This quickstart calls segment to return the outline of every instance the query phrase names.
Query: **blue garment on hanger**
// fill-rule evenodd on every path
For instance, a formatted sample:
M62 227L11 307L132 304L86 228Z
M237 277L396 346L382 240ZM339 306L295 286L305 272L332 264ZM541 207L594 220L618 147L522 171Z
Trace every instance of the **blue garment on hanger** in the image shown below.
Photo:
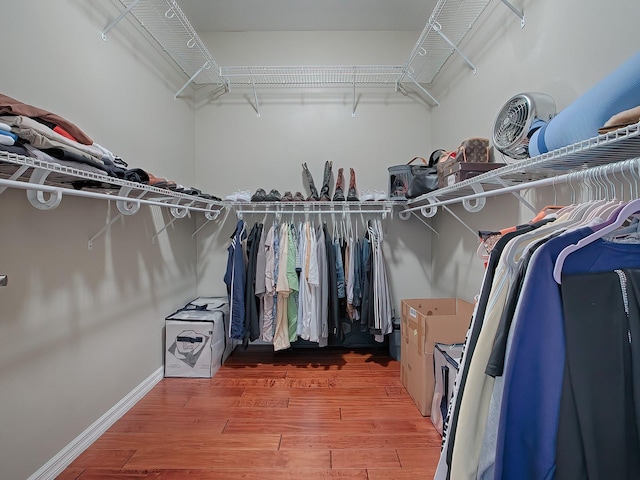
M230 329L229 336L232 338L242 340L244 336L245 306L245 283L246 269L242 242L247 239L246 224L243 220L239 220L232 236L230 244L228 248L228 258L224 281L227 287L227 292L229 297L230 313Z
M553 279L553 270L557 256L564 247L575 243L593 232L592 228L582 228L551 239L538 249L531 260L514 319L511 346L505 368L504 388L498 433L495 468L495 478L510 480L538 480L555 478L557 433L564 368L565 352L564 320L560 287ZM607 242L600 239L572 253L565 261L563 272L570 274L613 270L617 268L640 267L640 244L620 244Z

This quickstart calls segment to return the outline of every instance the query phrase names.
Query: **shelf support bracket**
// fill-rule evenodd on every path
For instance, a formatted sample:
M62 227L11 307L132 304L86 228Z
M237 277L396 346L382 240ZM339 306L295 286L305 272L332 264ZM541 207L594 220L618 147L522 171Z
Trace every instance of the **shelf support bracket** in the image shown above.
M538 210L530 203L519 193L515 191L511 191L512 195L513 195L525 206L534 213L538 213ZM509 186L505 181L500 178L496 178L497 182L498 183L504 187L508 187Z
M448 43L453 50L466 62L473 71L474 76L477 72L477 67L471 62L441 30L441 25L436 21L431 20L430 18L429 23L435 32L436 31L446 43Z
M119 220L119 219L123 217L123 213L119 213L111 219L108 220L107 224L88 240L88 250L92 250L93 246L93 242L100 236L108 230L112 224Z
M250 76L254 99L254 110L256 111L257 117L258 118L262 117L261 116L259 106L254 78L254 77L252 72L250 68Z
M210 68L210 63L208 60L203 66L198 69L189 79L178 91L174 96L174 100L178 98L183 91L187 88L204 69L206 69Z
M23 165L15 171L13 175L10 176L8 180L15 181L23 175L29 168L28 166L24 165ZM5 186L1 187L0 188L0 194L1 194L9 187Z
M60 203L62 199L62 189L56 189L52 191L48 199L45 200L43 191L41 190L28 189L26 193L29 202L35 207L41 210L48 210L55 209ZM50 171L42 169L36 169L32 172L29 183L43 185Z
M174 217L167 223L158 231L156 233L152 238L152 243L155 244L159 235L171 226L178 218L179 217Z
M220 209L216 210L212 210L211 207L214 205L210 205L209 207L209 211L205 212L205 218L207 219L205 223L198 228L192 235L192 238L196 236L202 229L212 221L216 220L222 211Z
M105 41L107 40L107 35L110 31L113 28L133 9L140 0L134 0L131 4L112 21L101 33L102 40Z
M407 74L406 75L407 77L411 79L414 84L426 95L427 95L430 100L437 106L439 106L439 102L418 82L411 75Z
M357 101L356 94L356 72L354 67L353 76L353 100L352 117L356 117L356 110L357 104L356 99Z
M521 22L521 28L524 28L525 24L525 20L524 13L520 10L518 9L512 4L507 0L502 0L502 3L508 7L514 14L520 18Z
M474 213L480 211L485 206L486 202L486 197L480 197L476 198L474 203L471 203L471 200L467 199L463 199L462 203L465 209L466 210ZM476 194L480 194L485 193L481 185L477 183L475 183L470 186Z
M446 205L442 205L443 209L447 211L450 214L460 223L466 228L477 238L478 234L478 232L477 231L473 229L467 224L457 215L448 207Z
M133 198L131 202L120 201L122 200L116 201L116 205L118 209L122 214L127 215L132 215L138 212L141 206L140 202L136 202ZM119 189L118 196L123 197L127 197L133 188L124 186ZM146 193L144 190L138 198L138 199L142 198Z

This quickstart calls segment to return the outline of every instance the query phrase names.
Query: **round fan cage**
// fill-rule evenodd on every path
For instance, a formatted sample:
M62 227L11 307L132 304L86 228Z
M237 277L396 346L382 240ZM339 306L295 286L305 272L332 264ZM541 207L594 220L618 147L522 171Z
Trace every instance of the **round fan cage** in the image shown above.
M555 103L552 98L545 94L534 93L518 94L508 100L498 114L494 124L493 133L493 144L502 153L514 159L523 159L529 157L528 149L530 130L534 121L539 120L549 121L555 114Z

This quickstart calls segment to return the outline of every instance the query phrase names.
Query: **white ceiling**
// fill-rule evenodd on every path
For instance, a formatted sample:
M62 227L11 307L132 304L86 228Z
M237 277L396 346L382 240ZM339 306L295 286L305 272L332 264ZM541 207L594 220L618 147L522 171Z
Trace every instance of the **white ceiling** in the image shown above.
M197 32L273 31L422 31L436 3L436 0L213 0L178 0L179 5Z

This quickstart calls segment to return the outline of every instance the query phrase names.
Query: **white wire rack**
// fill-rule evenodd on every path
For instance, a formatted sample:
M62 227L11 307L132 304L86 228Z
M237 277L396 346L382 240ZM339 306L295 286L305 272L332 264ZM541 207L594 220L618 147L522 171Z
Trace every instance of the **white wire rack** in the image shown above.
M365 66L343 65L311 66L253 66L219 67L201 40L175 0L119 0L126 9L102 31L103 40L109 31L125 16L130 13L172 59L189 79L174 97L178 97L189 84L216 84L228 91L233 87L254 89L254 98L256 88L273 87L391 87L403 93L407 92L402 85L407 78L437 106L437 101L423 86L432 82L450 56L456 52L476 71L475 65L457 48L491 0L439 0L405 65L373 65ZM500 0L506 5L524 21L524 15L506 0Z
M0 194L8 188L26 189L28 199L33 206L42 210L51 210L59 205L64 195L92 198L115 201L118 209L122 215L134 215L143 204L169 208L174 218L183 218L190 212L203 212L208 219L215 219L219 214L224 203L214 200L117 178L55 163L15 154L0 150Z
M595 167L613 164L640 157L640 122L606 134L601 135L525 160L515 161L511 164L471 178L461 182L429 193L407 202L407 213L419 210L426 212L429 208L434 216L437 206L444 206L455 203L462 203L468 211L479 211L483 206L486 197L509 193L517 194L518 191L552 185L568 180Z
M360 87L384 87L395 86L403 71L403 67L399 65L356 65L352 66L342 65L327 66L323 65L310 66L241 66L221 67L220 72L222 77L228 80L231 86L244 87L325 87L342 86L349 87L354 85Z
M247 215L263 215L272 214L277 216L288 215L305 215L320 214L325 215L327 214L339 216L336 218L347 218L352 215L369 214L381 215L383 219L392 216L394 207L402 207L406 203L403 201L387 201L341 202L327 202L317 201L295 202L228 202L226 205L234 210L239 219Z
M173 60L190 80L176 93L177 97L189 83L206 84L214 83L228 88L228 81L219 75L219 67L215 60L198 35L175 0L119 0L126 9L123 13L106 27L101 34L105 40L107 34L128 12L136 19L141 28L149 34Z
M405 70L410 77L420 83L431 83L449 58L456 50L475 71L476 67L457 49L461 42L490 2L490 0L439 0L412 51L405 65Z

